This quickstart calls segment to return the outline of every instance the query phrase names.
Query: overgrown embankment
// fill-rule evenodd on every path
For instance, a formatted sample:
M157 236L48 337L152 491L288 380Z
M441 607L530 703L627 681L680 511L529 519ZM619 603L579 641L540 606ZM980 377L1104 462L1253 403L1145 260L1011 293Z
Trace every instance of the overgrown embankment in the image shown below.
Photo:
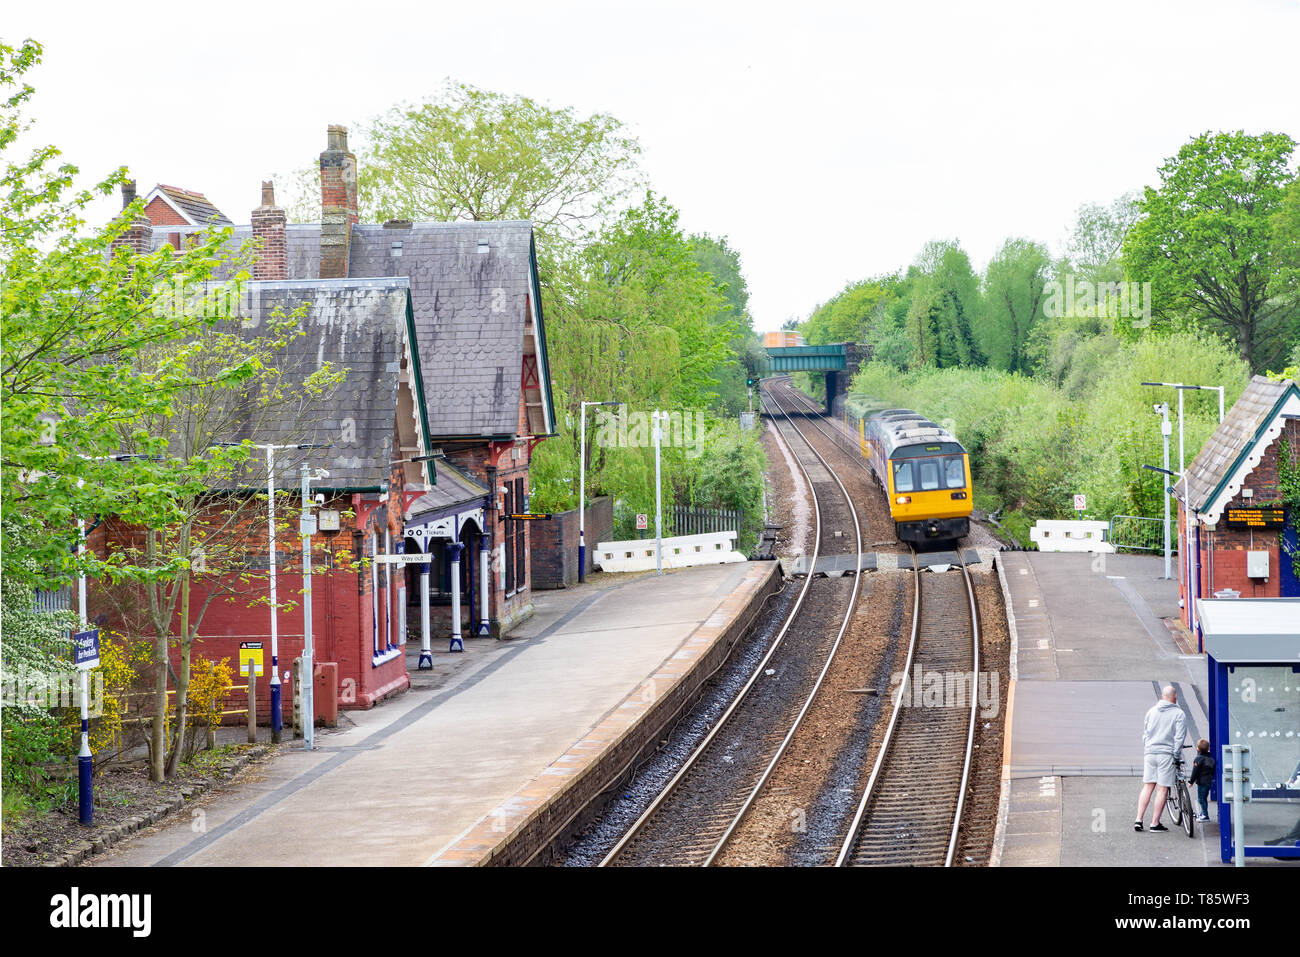
M1065 368L1033 377L985 368L925 368L905 373L883 362L868 362L854 380L848 408L856 415L877 406L907 407L926 415L952 430L970 451L978 507L991 511L1002 506L1008 529L1026 542L1028 526L1038 518L1074 518L1072 494L1088 495L1087 518L1108 519L1115 514L1161 515L1161 476L1141 466L1162 464L1162 439L1153 404L1167 400L1175 417L1170 468L1178 469L1176 390L1143 386L1143 381L1220 382L1227 384L1226 406L1231 406L1249 379L1243 362L1220 343L1177 334L1127 343L1115 342L1106 355L1091 357L1084 368ZM1189 463L1218 422L1218 397L1216 392L1189 392L1184 401L1184 449Z

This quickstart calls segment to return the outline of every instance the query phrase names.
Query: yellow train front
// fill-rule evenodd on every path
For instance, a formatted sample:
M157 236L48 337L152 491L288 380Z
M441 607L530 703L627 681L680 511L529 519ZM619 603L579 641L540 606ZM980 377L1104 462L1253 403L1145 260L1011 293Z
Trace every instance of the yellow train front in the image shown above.
M972 509L972 487L968 454L953 435L930 420L910 410L889 409L870 414L858 423L861 449L885 491L899 541L915 543L961 539L969 534L969 519Z

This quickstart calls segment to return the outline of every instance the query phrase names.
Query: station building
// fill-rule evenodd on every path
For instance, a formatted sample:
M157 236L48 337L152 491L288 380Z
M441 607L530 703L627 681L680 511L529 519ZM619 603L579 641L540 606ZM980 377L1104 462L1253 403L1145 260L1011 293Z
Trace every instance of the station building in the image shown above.
M1213 795L1217 801L1222 860L1233 859L1238 829L1244 857L1300 858L1300 651L1300 592L1295 508L1285 497L1286 477L1300 474L1300 390L1295 382L1255 376L1175 487L1180 539L1180 593L1183 623L1193 632L1206 656L1210 746L1217 763ZM1249 747L1249 799L1234 822L1235 807L1224 798L1231 790L1224 772L1224 746L1243 745Z
M1273 598L1300 596L1296 570L1298 517L1283 502L1279 470L1300 471L1300 387L1292 380L1275 381L1256 375L1175 486L1179 540L1187 544L1180 551L1180 604L1183 624L1199 636L1195 599L1219 597Z
M470 635L501 636L532 613L528 523L507 516L528 511L530 462L535 445L553 433L555 424L532 224L525 222L359 222L355 160L342 127L330 126L320 159L322 222L290 225L268 182L248 225L232 226L234 249L251 238L262 243L241 303L240 326L250 335L277 310L305 309L302 331L277 359L284 389L294 390L327 361L348 375L323 408L307 408L293 421L259 421L254 414L232 415L229 441L281 445L327 445L331 448L280 451L274 471L276 488L296 493L301 463L329 472L310 488L325 497L313 543L313 630L317 663L336 662L342 707L364 707L409 685L405 654L407 639L450 643ZM262 513L260 533L250 518L243 583L221 582L201 624L196 651L207 658L236 657L240 641L269 638L270 610L250 605L249 579L266 592L269 544ZM230 222L199 193L159 185L147 197L147 214L118 240L139 252L182 246L188 234ZM303 639L301 542L295 508L276 542L278 595L295 605L278 616L280 668L301 652ZM138 532L107 523L89 543L103 549ZM231 495L265 493L265 467L259 483L235 481ZM428 562L397 564L383 558L417 550ZM124 188L124 203L134 199L134 183ZM116 596L116 617L128 603ZM359 567L359 557L379 560Z

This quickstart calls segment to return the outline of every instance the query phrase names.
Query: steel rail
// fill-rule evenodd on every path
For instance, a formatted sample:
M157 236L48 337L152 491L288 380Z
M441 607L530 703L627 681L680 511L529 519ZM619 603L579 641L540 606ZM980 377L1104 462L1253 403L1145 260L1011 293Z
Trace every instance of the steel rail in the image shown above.
M771 399L782 412L788 423L801 438L838 485L849 507L853 520L856 542L855 550L856 562L853 585L843 620L821 671L785 737L728 828L704 863L707 868L715 861L745 817L788 748L814 701L835 658L856 607L862 576L862 541L861 524L848 491L830 464L816 449L794 422L778 398L769 393ZM807 568L807 575L810 580L815 571L815 562Z
M811 568L780 630L766 653L728 707L672 778L599 863L599 867L609 866L640 833L701 757L744 700L779 647L801 608L813 578ZM814 541L811 560L813 567L820 554L821 538L821 513L812 480L802 462L791 454L802 473L812 498L814 514ZM783 444L785 439L777 433Z

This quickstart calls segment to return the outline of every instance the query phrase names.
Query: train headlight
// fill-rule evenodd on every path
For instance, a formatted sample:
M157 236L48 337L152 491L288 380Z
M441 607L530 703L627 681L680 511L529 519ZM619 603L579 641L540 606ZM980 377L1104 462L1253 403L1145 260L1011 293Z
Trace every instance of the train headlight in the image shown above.
M950 497L955 500L967 499L967 493L964 491L960 491L958 492L953 492Z
M896 497L896 504L903 505L911 503L911 497L906 495L900 495Z

